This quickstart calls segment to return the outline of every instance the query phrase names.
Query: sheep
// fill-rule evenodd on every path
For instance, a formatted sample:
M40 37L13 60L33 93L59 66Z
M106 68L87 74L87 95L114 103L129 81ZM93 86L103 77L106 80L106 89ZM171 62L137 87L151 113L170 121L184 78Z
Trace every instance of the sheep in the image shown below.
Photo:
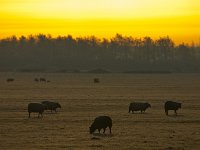
M97 128L100 134L101 129L105 130L102 132L105 133L106 128L109 127L110 131L110 135L111 133L112 123L112 119L108 116L98 116L100 117L96 117L94 121L90 127L89 126L90 132L90 134L94 133Z

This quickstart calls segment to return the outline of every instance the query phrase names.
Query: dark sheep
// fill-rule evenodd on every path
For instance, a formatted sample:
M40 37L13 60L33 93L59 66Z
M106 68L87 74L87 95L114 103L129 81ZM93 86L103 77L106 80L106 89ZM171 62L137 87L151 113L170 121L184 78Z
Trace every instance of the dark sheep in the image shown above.
M42 82L46 82L46 79L44 78L40 78L39 81Z
M99 83L100 82L99 78L94 78L94 83Z
M44 110L48 110L49 106L47 104L43 103L42 103L44 107Z
M15 79L13 78L9 78L5 81L9 82L13 82Z
M45 110L48 110L48 106L50 101L43 101L41 102L44 106L45 104Z
M37 78L34 79L35 82L39 82L39 79Z
M167 103L166 101L164 106L166 115L168 115L168 110L174 110L174 111L177 116L177 112L176 112L180 107L181 109L181 103L179 103L171 101L167 101Z
M61 108L61 105L57 102L45 101L40 102L44 105L45 105L45 110L51 110L51 113L53 111L57 112L56 108L57 110L57 108Z
M130 103L129 108L129 114L132 110L132 113L134 113L134 111L141 111L141 113L146 111L146 109L150 107L151 109L151 105L148 103L134 102L132 103Z
M28 105L28 109L29 117L30 119L30 113L34 112L38 113L38 119L40 114L42 118L43 117L43 113L45 109L44 105L39 103L29 103Z
M95 118L94 122L92 124L89 128L90 130L90 134L94 133L97 128L100 134L101 129L105 130L102 132L105 133L106 128L109 127L110 131L110 135L111 133L112 123L112 119L108 116L100 116L96 118Z

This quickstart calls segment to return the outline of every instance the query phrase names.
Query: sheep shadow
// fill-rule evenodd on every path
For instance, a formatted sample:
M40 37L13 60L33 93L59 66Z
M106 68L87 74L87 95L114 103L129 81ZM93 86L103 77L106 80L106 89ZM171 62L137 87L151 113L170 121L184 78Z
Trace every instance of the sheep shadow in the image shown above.
M151 115L153 113L144 112L140 113L142 112L136 112L132 113L132 112L128 114L133 115Z
M101 138L108 137L113 137L113 134L109 134L101 133L93 133L92 135L94 136L91 138L96 139L96 138L99 139L96 137L103 137Z
M58 114L58 112L55 112L47 111L45 112L44 113L44 114L53 115Z
M166 115L166 117L173 118L184 117L184 115L182 114L171 114L169 115L170 114Z

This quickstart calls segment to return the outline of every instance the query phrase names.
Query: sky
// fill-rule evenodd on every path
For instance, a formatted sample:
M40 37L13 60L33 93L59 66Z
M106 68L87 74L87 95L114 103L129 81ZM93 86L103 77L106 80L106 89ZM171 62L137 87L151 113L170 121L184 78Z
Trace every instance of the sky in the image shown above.
M200 0L0 0L0 38L3 38L14 35L19 36L23 35L27 36L31 34L34 35L41 33L46 34L50 34L53 36L61 35L62 36L70 34L75 37L82 36L87 36L94 35L100 38L104 37L108 38L112 37L117 33L128 36L132 36L138 38L148 36L155 38L166 36L168 36L173 39L177 43L200 43Z

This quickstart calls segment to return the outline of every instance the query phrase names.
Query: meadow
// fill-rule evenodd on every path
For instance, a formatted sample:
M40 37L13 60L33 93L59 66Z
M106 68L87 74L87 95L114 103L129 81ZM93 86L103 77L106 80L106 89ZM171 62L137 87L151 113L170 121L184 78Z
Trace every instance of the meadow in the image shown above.
M52 149L106 149L112 150L120 149L153 150L157 149L162 150L169 150L173 149L182 150L199 150L200 146L200 74L72 74L40 73L0 73L0 149L5 150L12 150L17 149L21 150ZM51 100L59 102L62 107L57 113L45 112L42 118L38 118L36 113L31 114L31 118L28 118L27 105L31 102L40 102L44 100ZM109 129L107 129L105 134L89 134L89 127L95 118L101 115L107 115L111 117L113 121L112 134L109 134ZM152 107L146 110L144 114L139 113L131 114L128 113L128 105L134 101L149 102ZM182 108L178 110L178 115L174 116L174 112L170 111L168 116L165 115L164 108L164 103L168 100L173 100L182 103ZM47 83L42 82L38 83L33 80L38 77L44 77L52 82ZM93 83L93 78L100 78L100 83ZM14 82L6 82L6 78L15 78Z

